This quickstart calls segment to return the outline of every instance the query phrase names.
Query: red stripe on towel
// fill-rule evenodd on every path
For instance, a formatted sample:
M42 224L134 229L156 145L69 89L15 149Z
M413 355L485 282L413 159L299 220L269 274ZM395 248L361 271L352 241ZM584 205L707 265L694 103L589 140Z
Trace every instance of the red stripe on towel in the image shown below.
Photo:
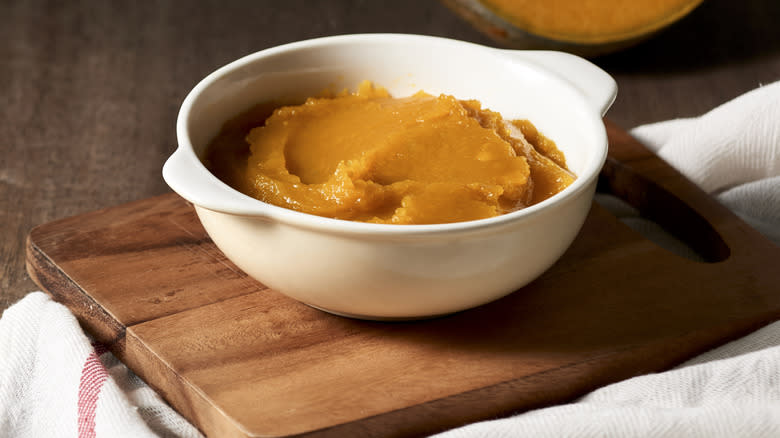
M80 380L78 398L78 438L93 438L96 436L95 431L95 420L97 403L102 386L108 376L107 371L99 359L99 356L107 350L102 344L93 344L94 350L87 358L84 364Z

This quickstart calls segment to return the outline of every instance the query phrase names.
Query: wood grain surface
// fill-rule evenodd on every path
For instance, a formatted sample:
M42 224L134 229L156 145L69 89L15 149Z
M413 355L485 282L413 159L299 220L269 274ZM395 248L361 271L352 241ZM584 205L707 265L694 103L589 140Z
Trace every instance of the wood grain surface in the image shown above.
M287 42L327 35L363 32L403 32L446 36L490 45L494 44L437 1L296 0L166 1L106 1L0 0L0 310L36 287L24 271L24 239L33 225L168 192L160 174L161 165L176 146L174 125L178 108L185 95L200 79L218 67L245 54ZM609 117L627 129L642 123L700 114L759 85L780 79L780 3L775 0L708 0L687 18L642 45L594 61L616 77L621 91Z
M352 320L318 311L288 298L251 279L229 262L208 238L190 205L173 193L47 223L32 230L27 245L28 270L39 285L72 310L83 326L169 401L180 412L210 436L415 436L568 400L608 383L667 368L714 346L744 334L780 317L779 273L775 268L780 250L609 121L610 157L600 177L600 190L622 198L689 244L705 262L692 261L660 248L595 204L580 234L561 260L535 282L494 303L443 318L405 323L383 323Z

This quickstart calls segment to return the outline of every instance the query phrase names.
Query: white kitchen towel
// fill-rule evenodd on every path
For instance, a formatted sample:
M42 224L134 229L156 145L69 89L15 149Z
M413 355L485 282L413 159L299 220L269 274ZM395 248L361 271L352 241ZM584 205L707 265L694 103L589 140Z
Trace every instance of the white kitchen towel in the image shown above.
M201 437L200 433L162 400L152 389L130 371L100 344L93 344L83 332L75 318L66 307L53 301L43 292L33 292L4 312L0 322L0 437L18 438L63 437Z
M632 130L631 134L703 189L714 196L748 223L780 245L780 81L758 88L716 108L701 117L678 119L641 126Z
M572 403L528 412L507 418L477 423L442 433L447 438L480 437L780 437L780 321L752 334L700 356L671 371L634 378L599 389ZM151 436L196 437L201 434L102 346L92 344L68 309L35 291L5 311L0 319L0 437L147 437ZM777 242L780 235L780 82L761 87L696 118L674 120L635 128L633 134L691 179Z

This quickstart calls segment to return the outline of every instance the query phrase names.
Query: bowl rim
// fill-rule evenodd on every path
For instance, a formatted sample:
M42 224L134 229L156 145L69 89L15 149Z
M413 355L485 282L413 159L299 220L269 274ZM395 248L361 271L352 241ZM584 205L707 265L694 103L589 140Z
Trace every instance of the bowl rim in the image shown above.
M197 99L205 90L225 76L261 59L284 52L326 45L362 42L380 43L439 44L460 47L468 47L505 58L509 62L514 62L506 56L507 50L489 47L474 43L441 37L422 35L383 33L337 35L298 41L269 48L246 55L220 67L199 81L186 96L179 110L176 126L178 146L174 154L183 153L193 165L196 177L207 179L209 184L218 184L223 190L228 190L248 204L245 211L231 212L205 206L192 199L186 199L198 207L217 212L236 216L255 217L308 229L340 234L392 236L443 234L484 231L525 221L576 197L589 188L598 175L606 160L608 148L606 130L596 108L589 112L590 123L594 126L599 144L591 153L596 154L571 185L546 200L519 210L489 218L467 221L437 224L412 224L408 225L371 223L332 218L301 212L267 203L242 193L222 181L207 169L196 153L189 135L188 120ZM584 107L590 107L581 91L555 73L540 66L528 63L527 67L535 69L545 75L555 78L561 85L570 87L582 99Z

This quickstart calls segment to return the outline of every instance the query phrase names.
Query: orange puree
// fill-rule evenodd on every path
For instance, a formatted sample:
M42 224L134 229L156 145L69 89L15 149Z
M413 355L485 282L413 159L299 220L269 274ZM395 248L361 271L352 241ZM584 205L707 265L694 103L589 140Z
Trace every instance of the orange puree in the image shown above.
M340 219L393 224L423 224L457 222L491 217L513 211L543 200L569 185L575 177L565 168L564 158L553 142L542 135L527 121L505 122L499 114L482 108L477 100L460 101L446 94L437 97L421 92L407 98L393 98L383 89L364 82L355 93L326 98L310 98L303 105L278 107L262 126L252 129L245 138L250 146L248 154L220 151L217 146L210 149L208 161L220 163L220 152L246 161L233 165L212 166L218 176L240 190L265 202L307 213ZM212 146L226 143L218 138Z
M601 43L621 40L639 36L658 29L685 15L697 6L703 0L514 0L482 0L485 4L512 23L534 34L559 40L586 43Z

